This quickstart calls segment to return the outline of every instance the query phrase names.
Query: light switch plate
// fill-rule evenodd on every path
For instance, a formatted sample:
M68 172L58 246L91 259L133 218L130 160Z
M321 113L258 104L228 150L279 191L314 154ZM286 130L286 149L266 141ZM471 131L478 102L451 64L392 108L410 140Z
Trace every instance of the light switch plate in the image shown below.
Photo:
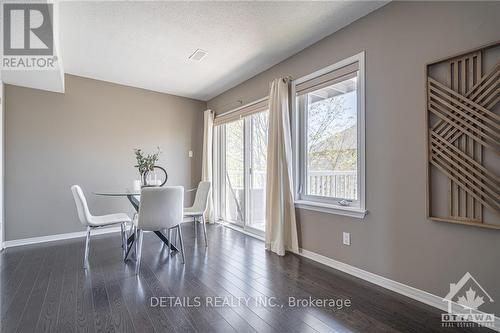
M193 156L193 152L191 149L188 154L191 159Z
M351 240L350 233L347 232L343 232L343 244L349 246L351 245Z

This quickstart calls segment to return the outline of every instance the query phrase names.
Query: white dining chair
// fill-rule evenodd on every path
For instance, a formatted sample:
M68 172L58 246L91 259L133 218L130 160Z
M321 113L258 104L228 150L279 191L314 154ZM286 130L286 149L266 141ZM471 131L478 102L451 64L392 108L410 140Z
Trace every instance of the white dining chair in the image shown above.
M159 231L168 230L169 248L171 244L172 239L170 235L172 230L176 229L179 235L180 247L183 265L185 261L184 250L184 245L182 237L181 225L183 218L184 188L181 186L167 186L163 187L155 187L143 188L141 192L141 198L138 216L134 220L134 230L136 261L136 275L139 271L142 253L143 231Z
M93 230L102 227L120 224L121 228L122 248L123 256L125 257L127 247L126 230L126 223L130 223L131 221L130 217L124 213L120 213L97 216L93 216L90 212L88 206L87 201L81 187L77 185L73 185L71 189L76 206L79 219L82 224L87 228L85 248L84 265L85 270L89 268L89 260L90 242L91 230Z
M211 182L207 181L201 181L198 186L196 193L194 202L192 206L184 209L184 216L187 218L193 218L195 233L197 230L197 224L199 221L202 225L204 234L205 244L206 248L208 245L207 240L206 223L204 215L206 211L208 206L208 202L211 186Z

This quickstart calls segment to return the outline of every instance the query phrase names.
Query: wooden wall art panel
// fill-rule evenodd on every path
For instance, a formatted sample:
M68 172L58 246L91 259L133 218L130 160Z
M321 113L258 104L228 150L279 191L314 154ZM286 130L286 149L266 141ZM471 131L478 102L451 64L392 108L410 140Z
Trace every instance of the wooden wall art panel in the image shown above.
M428 180L427 188L428 198L428 216L432 220L465 224L489 228L500 229L500 118L499 114L500 86L500 41L472 51L427 65L427 104Z

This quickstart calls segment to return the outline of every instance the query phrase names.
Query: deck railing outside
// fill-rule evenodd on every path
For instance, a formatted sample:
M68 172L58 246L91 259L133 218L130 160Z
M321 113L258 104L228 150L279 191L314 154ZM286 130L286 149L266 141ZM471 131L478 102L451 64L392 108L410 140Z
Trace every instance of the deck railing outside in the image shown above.
M357 171L355 170L341 171L326 170L322 171L308 171L308 189L307 194L312 195L323 196L356 200L357 198ZM227 171L231 181L233 189L243 189L244 185L244 174L240 171L233 172ZM264 188L266 180L266 171L253 171L253 189L257 189Z
M351 170L347 171L308 171L308 194L313 195L347 199L356 200L357 198L357 170Z

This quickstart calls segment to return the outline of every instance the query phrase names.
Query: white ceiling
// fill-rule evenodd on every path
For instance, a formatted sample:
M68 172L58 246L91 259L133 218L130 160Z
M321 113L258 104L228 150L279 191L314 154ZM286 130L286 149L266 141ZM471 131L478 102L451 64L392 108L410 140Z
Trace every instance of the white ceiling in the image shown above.
M335 1L331 2L60 2L60 47L66 73L162 92L204 100L209 99L242 82L385 4L386 2ZM198 47L209 54L198 63L187 59Z

